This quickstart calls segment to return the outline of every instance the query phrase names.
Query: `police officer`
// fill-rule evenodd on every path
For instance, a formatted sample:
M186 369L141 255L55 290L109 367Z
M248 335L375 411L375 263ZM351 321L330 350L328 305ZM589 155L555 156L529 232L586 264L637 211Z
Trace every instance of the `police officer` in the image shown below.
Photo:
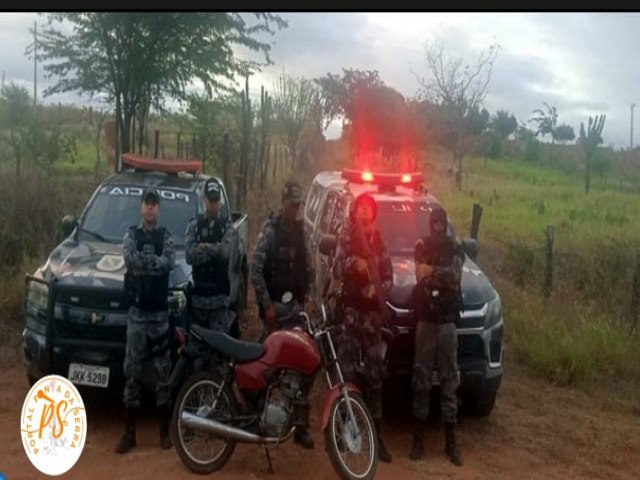
M381 437L382 411L381 397L384 368L384 346L381 335L381 329L385 312L380 312L380 300L370 274L367 259L369 251L373 254L380 278L382 293L385 297L392 285L393 275L392 265L386 246L374 224L377 214L377 204L370 194L362 194L355 199L351 206L348 223L340 231L333 269L333 277L342 283L342 321L341 330L335 339L338 346L337 354L346 380L357 383L365 395L366 402L377 427L380 461L391 462L392 458Z
M171 413L171 400L168 382L170 373L169 330L167 299L169 275L175 264L175 255L174 244L171 233L165 228L158 225L160 196L156 189L144 189L140 210L142 219L138 225L129 228L123 239L123 255L127 270L125 276L125 288L131 301L127 322L127 336L124 369L126 380L124 399L126 419L126 430L116 448L116 453L125 453L136 445L135 426L136 415L141 405L141 389L143 385L143 378L152 382L160 417L160 444L163 449L171 448L168 432L168 426Z
M204 183L203 196L206 212L190 220L186 228L185 239L186 262L192 266L193 288L190 293L191 314L193 321L207 328L228 333L234 318L234 313L228 310L230 287L229 269L231 252L237 238L237 233L230 219L221 212L221 187L217 180L210 178Z
M423 434L428 412L432 373L435 361L437 367L440 386L442 415L445 426L445 452L450 461L456 465L462 466L462 459L457 447L454 431L457 411L457 399L456 392L459 382L457 360L457 343L456 324L462 304L460 289L460 283L464 259L464 250L458 238L447 234L448 221L446 212L441 206L435 206L429 213L429 235L418 240L415 247L416 276L417 282L415 293L417 323L415 337L415 357L412 384L414 396L413 401L413 413L416 419L413 443L409 458L417 460L423 457Z
M251 268L251 280L255 290L259 308L259 313L268 331L283 328L292 328L291 324L283 324L279 322L278 311L294 311L303 307L305 303L309 304L313 295L315 275L310 256L307 251L308 239L304 229L303 221L299 218L300 206L303 202L302 189L297 182L287 182L282 189L280 213L271 214L264 224L253 257ZM309 423L309 414L308 395L313 383L313 377L303 379L304 401L296 401L294 408L294 421L295 429L294 440L304 448L313 448L314 442L308 431ZM283 295L287 292L293 293L293 301L285 306L281 302Z

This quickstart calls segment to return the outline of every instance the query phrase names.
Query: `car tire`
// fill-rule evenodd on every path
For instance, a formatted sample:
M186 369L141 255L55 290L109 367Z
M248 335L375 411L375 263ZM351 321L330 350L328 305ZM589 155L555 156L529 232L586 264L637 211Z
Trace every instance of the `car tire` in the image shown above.
M469 413L477 417L486 417L493 411L495 404L497 392L493 392L489 393L486 393L482 395L471 397L465 397L464 402Z

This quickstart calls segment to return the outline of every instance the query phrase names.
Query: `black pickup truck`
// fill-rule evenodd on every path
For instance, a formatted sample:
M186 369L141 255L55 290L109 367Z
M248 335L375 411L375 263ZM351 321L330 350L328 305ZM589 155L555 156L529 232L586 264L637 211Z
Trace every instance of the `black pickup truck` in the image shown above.
M309 235L311 252L315 263L317 285L325 285L334 252L328 245L335 245L335 241L324 242L337 234L343 222L348 220L349 203L362 192L371 193L378 205L377 225L387 246L393 265L393 284L386 303L394 339L388 347L388 375L392 377L411 374L413 364L415 320L411 308L411 297L415 284L414 246L418 238L427 234L428 225L427 218L430 207L441 203L423 186L420 174L380 174L346 170L321 172L315 177L309 190L304 213L306 229ZM504 326L500 298L488 278L474 262L477 250L475 239L462 239L466 254L461 283L464 306L457 326L458 340L458 359L461 381L459 396L477 415L486 416L492 411L503 374L503 338ZM449 223L449 234L456 235L454 227ZM437 385L437 376L435 371L433 379Z
M171 231L176 245L176 266L170 275L169 307L172 318L178 318L187 303L182 289L190 279L191 268L185 261L184 236L188 220L204 210L201 194L207 176L196 173L162 171L159 165L157 170L126 169L112 175L96 188L79 218L68 215L64 217L62 225L65 238L51 253L45 264L26 277L24 309L23 353L27 376L31 383L44 375L55 374L70 378L75 384L120 391L124 384L123 365L126 336L126 318L129 305L123 287L125 267L122 255L122 240L127 227L140 223L140 198L145 187L152 186L160 191L160 222ZM247 242L248 230L247 215L231 211L230 199L222 181L218 179L223 188L222 201L224 214L231 218L238 233L238 243L232 251L230 262L231 286L231 304L238 315L231 334L239 335L241 321L247 298Z

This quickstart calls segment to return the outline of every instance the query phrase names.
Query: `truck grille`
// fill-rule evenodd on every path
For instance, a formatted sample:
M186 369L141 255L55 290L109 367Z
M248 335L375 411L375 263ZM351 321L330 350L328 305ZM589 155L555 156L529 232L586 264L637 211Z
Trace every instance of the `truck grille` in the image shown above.
M56 290L56 303L59 303L74 307L79 307L101 311L126 311L129 307L127 298L123 292L119 290L90 290L86 289L78 290L65 290Z
M126 339L126 318L128 307L127 299L122 290L100 289L74 286L74 288L55 288L54 319L55 329L58 335L63 338L85 340L96 340L108 342L119 342L124 343Z
M126 340L126 325L118 326L111 326L84 324L58 319L56 322L56 329L59 336L63 338L77 339L98 340L108 342L120 342L124 343Z

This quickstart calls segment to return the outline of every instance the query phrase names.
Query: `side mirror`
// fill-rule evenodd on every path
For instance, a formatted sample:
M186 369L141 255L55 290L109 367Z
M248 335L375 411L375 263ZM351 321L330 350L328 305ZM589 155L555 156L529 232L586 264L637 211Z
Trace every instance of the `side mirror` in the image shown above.
M69 236L77 226L78 222L75 216L71 215L65 215L62 220L62 231L65 238Z
M321 254L326 255L330 255L335 249L337 245L337 239L336 235L328 234L323 234L320 239L319 244L319 250Z
M468 257L475 261L477 255L478 249L476 240L472 238L466 238L462 240L463 246L465 252Z

